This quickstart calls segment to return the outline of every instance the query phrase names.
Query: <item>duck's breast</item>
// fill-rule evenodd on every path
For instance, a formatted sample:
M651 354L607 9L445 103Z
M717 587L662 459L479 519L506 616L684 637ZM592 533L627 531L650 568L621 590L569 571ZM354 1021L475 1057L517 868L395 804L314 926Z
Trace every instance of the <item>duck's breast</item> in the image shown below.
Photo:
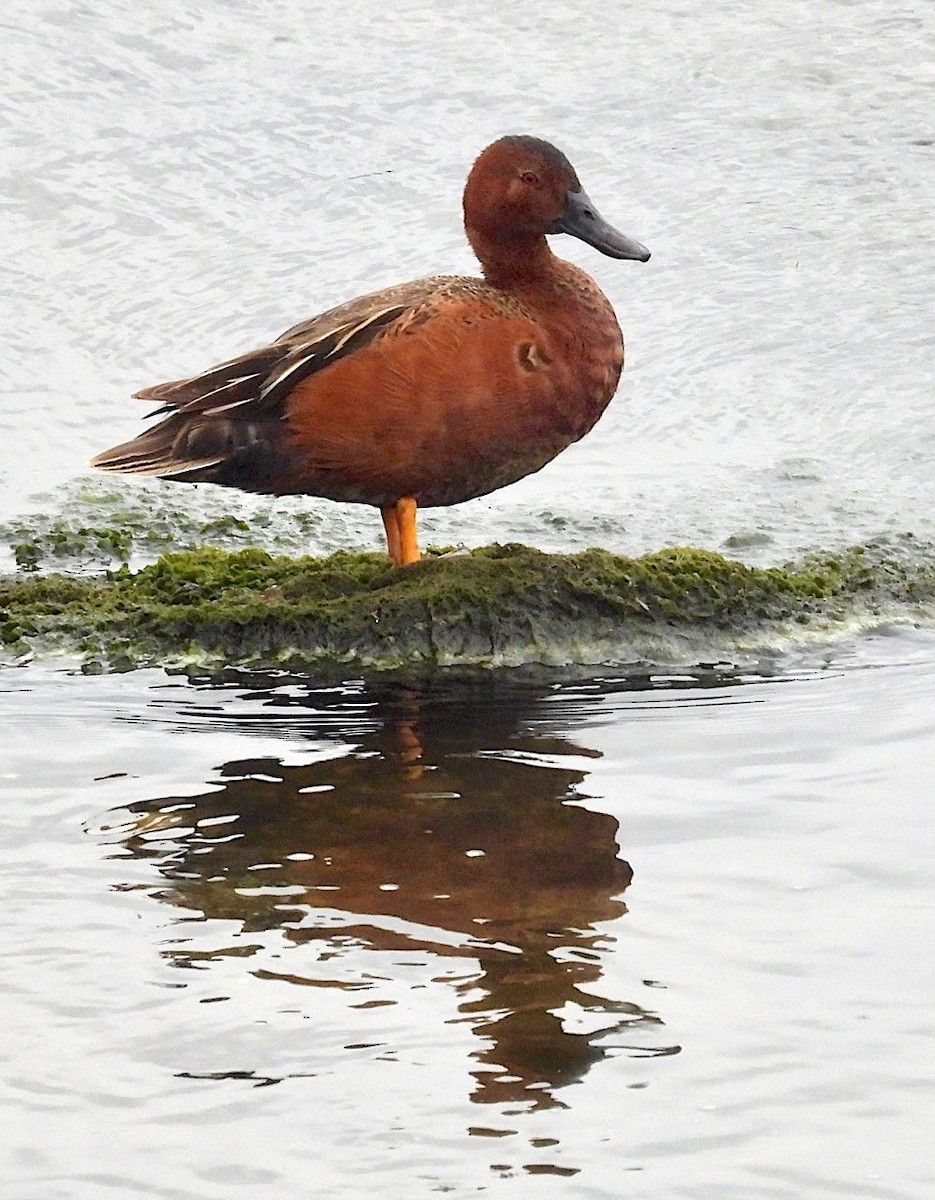
M302 382L288 399L285 415L294 462L288 489L382 505L405 495L414 495L421 506L447 505L490 492L537 470L592 428L614 393L623 363L622 339L612 308L597 289L566 288L546 295L507 295L480 282L461 280L414 309L361 350Z

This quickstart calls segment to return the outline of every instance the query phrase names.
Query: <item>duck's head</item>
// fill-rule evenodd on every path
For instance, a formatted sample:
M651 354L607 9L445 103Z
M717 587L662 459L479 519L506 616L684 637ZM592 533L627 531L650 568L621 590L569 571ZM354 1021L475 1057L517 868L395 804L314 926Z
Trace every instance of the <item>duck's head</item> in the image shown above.
M477 158L467 180L463 199L465 227L469 240L483 262L491 245L514 243L534 243L547 234L567 233L580 239L612 258L647 261L651 254L646 247L615 229L602 217L581 186L577 174L565 155L547 141L524 135L508 135L491 144Z

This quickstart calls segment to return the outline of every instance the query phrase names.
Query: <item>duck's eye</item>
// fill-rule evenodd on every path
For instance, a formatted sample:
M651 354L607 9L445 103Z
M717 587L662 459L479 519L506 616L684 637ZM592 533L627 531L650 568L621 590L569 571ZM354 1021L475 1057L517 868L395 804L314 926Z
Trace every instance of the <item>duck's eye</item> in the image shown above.
M532 186L537 186L541 183L539 177L534 171L523 171L520 177L523 183Z

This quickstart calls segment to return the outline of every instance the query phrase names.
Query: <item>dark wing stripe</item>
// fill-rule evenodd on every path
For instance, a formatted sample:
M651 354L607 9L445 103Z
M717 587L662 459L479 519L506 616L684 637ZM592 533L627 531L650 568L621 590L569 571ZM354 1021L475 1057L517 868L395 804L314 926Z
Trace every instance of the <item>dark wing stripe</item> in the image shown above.
M258 400L265 405L273 402L287 392L303 375L311 373L315 368L318 360L327 354L329 345L345 331L353 328L352 323L346 322L336 328L292 345L289 350L267 375L263 384L258 393Z
M290 353L277 368L270 372L258 396L258 401L264 408L272 405L285 396L303 378L352 352L360 346L369 342L379 330L390 324L409 308L410 304L396 304L369 314L364 320L344 324L326 334L302 341L291 349Z
M253 400L257 393L257 386L264 377L264 371L259 371L243 375L200 395L183 406L186 414L192 414L203 411L209 414L214 414Z
M168 401L147 415L151 417L170 414L182 410L189 414L205 411L211 414L225 411L230 408L252 401L256 395L258 381L263 380L263 372L258 372L248 375L243 375L220 385L203 394L183 403ZM231 395L236 399L230 400Z
M134 394L135 398L164 402L173 409L181 408L203 396L209 389L255 375L261 377L281 359L283 350L267 346L222 363L197 376L182 380L168 382L143 389Z

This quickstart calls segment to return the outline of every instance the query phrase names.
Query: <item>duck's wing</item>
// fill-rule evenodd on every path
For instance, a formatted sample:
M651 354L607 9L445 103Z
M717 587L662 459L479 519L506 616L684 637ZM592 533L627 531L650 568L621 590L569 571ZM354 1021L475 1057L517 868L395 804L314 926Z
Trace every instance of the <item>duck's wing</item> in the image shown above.
M383 329L442 289L453 277L432 277L394 286L353 299L290 328L272 343L223 362L194 377L157 384L134 393L134 398L161 403L152 416L180 410L195 412L224 412L245 404L255 404L254 415L261 410L270 410L303 378L372 341Z
M399 285L361 296L290 328L274 342L217 365L196 376L155 385L135 393L136 398L156 403L152 416L165 416L164 420L132 440L105 451L92 459L91 466L114 472L140 473L193 480L214 478L216 471L234 456L267 440L263 428L280 420L283 401L300 381L367 345L446 286L452 277L431 277Z

